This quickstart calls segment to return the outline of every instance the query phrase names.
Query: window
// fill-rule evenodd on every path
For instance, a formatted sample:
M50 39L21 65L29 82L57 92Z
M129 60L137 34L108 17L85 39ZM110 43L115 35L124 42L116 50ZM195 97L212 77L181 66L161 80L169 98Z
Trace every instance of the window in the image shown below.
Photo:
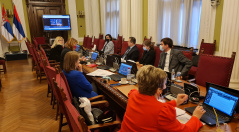
M107 0L106 16L106 34L111 34L113 38L117 38L119 30L119 0Z

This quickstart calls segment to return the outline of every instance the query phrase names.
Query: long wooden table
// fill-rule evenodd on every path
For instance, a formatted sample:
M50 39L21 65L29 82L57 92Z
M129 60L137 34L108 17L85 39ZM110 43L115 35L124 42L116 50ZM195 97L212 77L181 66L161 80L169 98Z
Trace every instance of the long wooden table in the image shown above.
M86 77L89 81L94 82L102 93L103 94L107 97L107 99L110 103L111 104L115 104L114 107L116 107L117 113L118 115L119 113L122 117L124 113L127 105L128 100L127 93L128 92L132 89L137 89L137 84L135 85L124 85L112 87L111 88L110 84L114 84L119 83L112 80L110 81L106 84L100 81L101 78L99 77L94 77L86 76ZM226 125L219 126L227 132L239 132L239 118L235 119L232 119L232 121ZM212 131L210 132L216 131L216 127L214 125L213 127L206 125L205 125L198 130L200 131ZM84 74L86 74L94 71L98 69L96 67L92 68L91 68L85 65L83 65L83 70ZM187 104L178 106L178 108L185 109L183 108L195 106L198 104L194 104L190 102ZM202 93L202 95L205 95L206 91L206 88L201 86L199 86L200 90ZM186 81L183 81L183 83L177 83L178 85L182 85L182 87L184 83L187 83ZM117 90L120 89L121 89L121 91ZM236 115L239 116L239 114Z

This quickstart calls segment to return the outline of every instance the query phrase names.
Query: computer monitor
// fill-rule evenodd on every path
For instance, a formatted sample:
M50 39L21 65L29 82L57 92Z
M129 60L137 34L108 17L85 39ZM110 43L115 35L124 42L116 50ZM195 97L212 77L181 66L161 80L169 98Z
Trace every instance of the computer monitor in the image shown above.
M127 76L127 71L129 67L131 71L132 66L124 63L121 63L121 65L118 73L122 74L123 75Z
M98 53L94 52L93 51L91 58L91 59L95 61L97 59Z
M214 87L213 85L209 85L209 90L208 88L207 94L204 101L204 104L206 104L230 116L232 116L237 105L239 98L239 97L236 96L228 92L226 92L226 90L218 88L219 87Z
M106 65L110 67L113 67L113 64L114 60L113 62L114 58L112 55L107 55L106 61Z

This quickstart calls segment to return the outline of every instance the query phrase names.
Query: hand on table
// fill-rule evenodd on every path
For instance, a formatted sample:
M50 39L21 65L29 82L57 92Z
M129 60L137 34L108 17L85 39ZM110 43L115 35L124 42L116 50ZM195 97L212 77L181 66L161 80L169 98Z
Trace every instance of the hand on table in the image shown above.
M193 113L193 116L196 116L199 120L206 111L202 108L204 107L201 106L197 106Z

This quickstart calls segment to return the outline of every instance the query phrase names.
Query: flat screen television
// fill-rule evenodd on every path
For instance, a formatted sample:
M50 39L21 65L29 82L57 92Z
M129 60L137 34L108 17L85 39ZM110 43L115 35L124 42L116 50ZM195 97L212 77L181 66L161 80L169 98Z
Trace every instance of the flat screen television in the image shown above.
M70 15L44 15L42 16L43 20L43 23L44 31L58 31L71 30Z

